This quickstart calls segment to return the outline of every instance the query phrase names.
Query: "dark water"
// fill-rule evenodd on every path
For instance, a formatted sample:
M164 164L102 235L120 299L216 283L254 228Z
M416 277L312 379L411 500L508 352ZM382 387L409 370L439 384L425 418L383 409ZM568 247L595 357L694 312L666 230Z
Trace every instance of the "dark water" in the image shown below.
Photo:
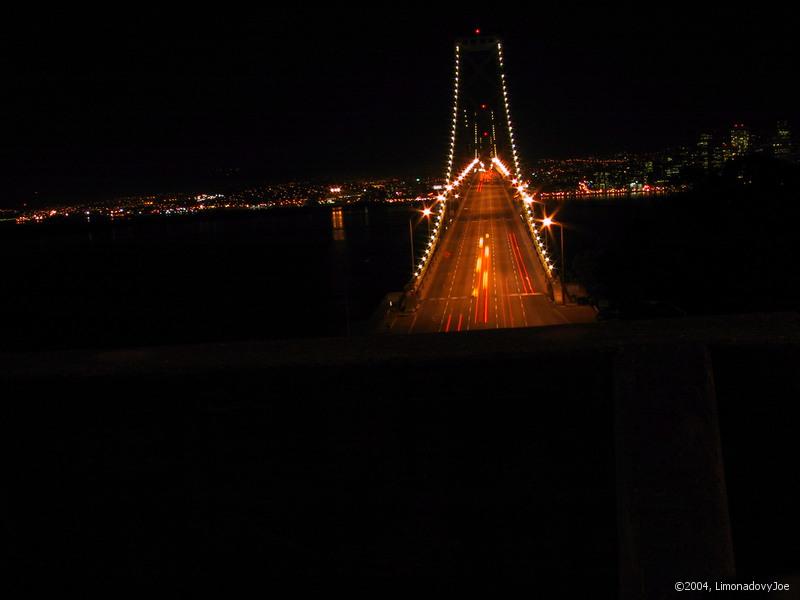
M575 199L549 204L549 211L566 224L565 252L568 276L582 282L596 299L604 299L631 316L648 316L647 304L656 302L676 308L676 313L693 315L800 310L800 290L796 278L796 258L800 250L800 239L795 230L800 211L800 202L789 193L763 193L744 191L739 193L691 193L679 195L601 199ZM558 253L558 229L551 236L551 247Z
M404 288L410 273L409 219L420 220L415 206L372 205L337 209L326 207L88 223L83 220L20 226L5 222L0 230L2 265L2 350L77 347L103 347L345 335L361 332L387 293ZM566 257L568 277L583 282L593 299L622 307L621 318L663 316L640 308L654 301L673 307L681 314L712 314L800 309L795 262L800 246L794 230L800 206L790 194L761 196L749 193L570 200L548 207L566 227ZM415 228L416 249L424 248L425 222ZM558 253L557 232L550 247Z
M374 206L338 209L337 217L331 207L179 217L155 217L126 221L88 223L80 221L4 227L0 238L4 267L2 301L3 349L96 346L118 346L297 337L346 335L374 312L387 292L403 289L410 271L408 219L414 208Z

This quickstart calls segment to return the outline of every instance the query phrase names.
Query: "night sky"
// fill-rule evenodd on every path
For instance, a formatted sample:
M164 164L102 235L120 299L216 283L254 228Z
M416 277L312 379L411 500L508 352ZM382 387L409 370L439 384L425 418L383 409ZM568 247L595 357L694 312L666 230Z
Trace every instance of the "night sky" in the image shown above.
M767 9L762 2L751 12L678 10L657 12L564 9L508 14L440 14L404 5L319 12L315 10L168 14L133 11L103 14L43 11L4 20L1 61L3 74L0 196L5 206L34 198L192 188L223 180L254 181L441 173L444 158L450 114L453 41L477 28L504 38L512 106L524 158L656 149L693 141L699 131L741 121L756 126L773 126L776 119L789 119L797 132L800 97L796 88L797 49L793 40L798 21L790 9Z

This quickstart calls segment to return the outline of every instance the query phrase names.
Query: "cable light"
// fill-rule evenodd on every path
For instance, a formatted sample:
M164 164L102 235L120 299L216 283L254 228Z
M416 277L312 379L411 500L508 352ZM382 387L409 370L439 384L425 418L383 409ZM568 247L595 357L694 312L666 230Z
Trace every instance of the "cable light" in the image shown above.
M510 111L509 95L506 86L506 79L503 70L504 63L503 62L502 45L499 41L496 45L499 68L500 80L504 102L509 138L512 148L512 156L517 179L521 179L522 173L518 155L516 153L514 136Z
M457 130L458 110L459 81L460 59L460 46L456 44L455 51L454 86L453 99L453 112L450 141L449 158L447 164L445 181L450 181L452 176L453 161Z

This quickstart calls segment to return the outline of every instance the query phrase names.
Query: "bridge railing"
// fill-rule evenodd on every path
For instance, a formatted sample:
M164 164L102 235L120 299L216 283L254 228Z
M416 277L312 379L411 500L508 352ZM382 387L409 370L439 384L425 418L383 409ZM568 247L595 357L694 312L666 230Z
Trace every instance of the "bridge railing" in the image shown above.
M444 191L437 198L437 207L429 218L435 217L435 222L431 230L424 253L416 265L410 281L405 290L406 298L415 297L421 289L426 275L432 263L440 239L443 233L448 200L463 181L479 164L479 160L475 159L461 171L456 179L446 185Z
M537 225L533 211L533 206L534 202L533 198L527 191L527 184L512 178L510 170L503 163L499 158L495 157L491 160L498 171L508 180L518 193L523 210L522 215L532 240L539 259L549 284L557 283L557 279L555 275L555 267L544 245L541 233L541 228Z

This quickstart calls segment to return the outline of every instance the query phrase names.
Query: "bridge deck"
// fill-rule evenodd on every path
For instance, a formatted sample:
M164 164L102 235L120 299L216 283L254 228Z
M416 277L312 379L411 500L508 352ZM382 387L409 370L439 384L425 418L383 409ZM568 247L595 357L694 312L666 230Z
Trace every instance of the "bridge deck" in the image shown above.
M548 297L545 275L521 219L513 205L505 184L494 171L478 175L451 227L441 241L438 254L420 294L420 305L414 316L405 323L401 320L395 323L395 330L414 332L450 332L484 329L526 327L592 321L595 313L588 307L557 307Z

